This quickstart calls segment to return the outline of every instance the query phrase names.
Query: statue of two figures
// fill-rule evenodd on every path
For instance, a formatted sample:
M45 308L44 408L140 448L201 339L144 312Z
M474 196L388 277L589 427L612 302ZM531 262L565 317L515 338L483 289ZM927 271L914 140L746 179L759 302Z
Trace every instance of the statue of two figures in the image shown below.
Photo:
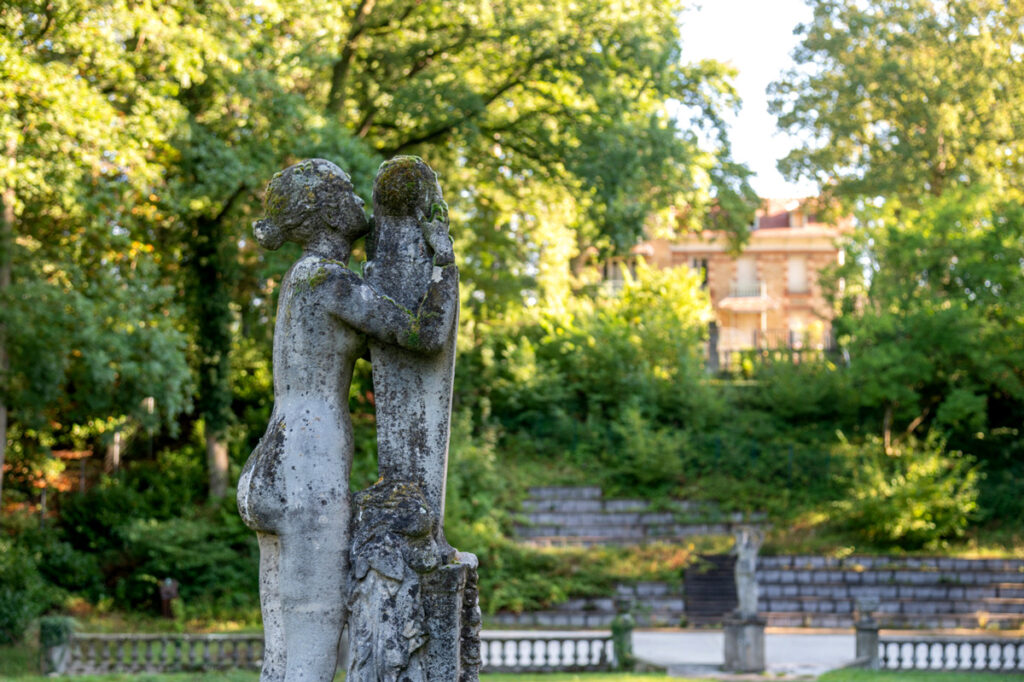
M368 221L348 175L333 163L319 159L305 161L274 175L266 190L265 217L253 226L259 244L273 250L290 240L302 247L302 255L282 279L275 325L273 357L275 403L267 431L245 465L237 488L241 517L257 533L260 549L260 592L265 634L262 681L324 681L334 679L339 639L347 623L350 635L348 682L468 682L478 678L480 618L476 587L476 557L450 548L442 531L459 293L446 207L435 173L417 157L399 157L381 165L373 190L374 220ZM380 481L366 490L349 495L353 440L348 398L354 363L369 351L374 379ZM368 260L361 276L348 267L353 241L365 236Z

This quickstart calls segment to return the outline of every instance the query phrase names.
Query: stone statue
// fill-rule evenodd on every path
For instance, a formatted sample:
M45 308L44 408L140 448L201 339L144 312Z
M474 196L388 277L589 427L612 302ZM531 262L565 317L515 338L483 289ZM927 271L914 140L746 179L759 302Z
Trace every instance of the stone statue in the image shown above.
M353 445L348 396L354 361L363 355L367 339L431 356L450 346L458 299L458 273L454 266L432 268L419 298L406 305L376 290L347 267L352 242L367 233L369 224L348 176L333 163L319 159L301 162L275 175L267 187L264 219L253 225L256 238L263 247L274 250L289 240L302 247L302 255L282 279L275 329L273 358L275 403L266 432L247 462L238 483L238 506L245 523L257 532L260 548L260 587L265 636L262 682L334 679L338 641L346 619L351 523L349 483Z
M443 521L458 308L458 298L451 301L455 308L441 352L427 354L383 340L369 339L376 410L379 475L386 480L413 480L421 485L441 550L449 555L453 552L443 537ZM412 310L425 295L436 267L452 267L454 256L448 232L447 208L435 172L417 156L399 156L381 165L373 189L374 226L367 243L368 262L365 269L367 284Z
M737 557L735 567L735 577L738 601L737 613L741 617L755 617L758 612L758 586L756 576L757 557L759 549L764 542L764 531L756 526L741 525L736 528L735 535L735 550Z
M351 645L347 682L375 682L398 679L403 674L413 679L425 679L425 644L429 640L421 587L421 576L438 568L439 552L434 537L433 517L428 511L426 500L418 488L408 483L382 481L372 487L355 495L355 516L352 551L352 579L349 586L351 610L349 624Z

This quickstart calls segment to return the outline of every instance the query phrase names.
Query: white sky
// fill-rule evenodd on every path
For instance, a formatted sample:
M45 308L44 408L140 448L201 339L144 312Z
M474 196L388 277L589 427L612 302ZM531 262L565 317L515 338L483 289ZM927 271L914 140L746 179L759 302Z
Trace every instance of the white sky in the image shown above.
M792 64L791 53L799 41L792 31L798 24L811 20L811 9L801 0L697 0L696 4L682 15L682 54L685 62L709 58L728 63L740 71L734 83L743 102L739 115L727 115L734 159L745 164L757 174L750 182L761 197L800 197L816 194L816 185L805 181L798 185L785 181L776 169L776 162L797 145L796 141L778 130L775 117L768 113L766 87Z

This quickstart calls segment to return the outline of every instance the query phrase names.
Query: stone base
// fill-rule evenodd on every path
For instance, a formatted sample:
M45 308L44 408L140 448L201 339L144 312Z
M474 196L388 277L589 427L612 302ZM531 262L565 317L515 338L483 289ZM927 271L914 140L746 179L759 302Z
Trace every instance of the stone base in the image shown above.
M477 558L474 554L458 552L453 562L424 577L421 584L428 636L424 665L427 681L474 682L478 680L480 664L480 645L479 634L481 622L477 589Z
M765 671L765 628L766 620L757 616L748 616L728 615L724 621L724 670L731 672L746 673L756 673Z

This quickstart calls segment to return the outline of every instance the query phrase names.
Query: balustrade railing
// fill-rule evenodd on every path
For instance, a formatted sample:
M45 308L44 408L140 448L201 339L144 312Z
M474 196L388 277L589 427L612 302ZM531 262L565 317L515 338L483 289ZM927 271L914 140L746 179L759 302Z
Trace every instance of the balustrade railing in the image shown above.
M542 633L518 634L492 632L481 634L482 671L511 673L564 671L571 672L611 670L615 664L611 634L593 633L577 634L553 633L549 635Z
M1012 671L1024 671L1024 639L997 639L920 637L908 638L896 638L886 637L878 641L878 667L887 669L916 670L980 670L1007 672Z
M263 650L263 638L261 633L249 634L110 634L72 633L66 643L50 647L44 652L44 667L46 672L65 674L146 673L181 671L217 670L237 668L258 670L262 666Z
M259 670L263 662L263 633L241 634L100 634L71 632L66 640L43 648L43 672L65 675L116 673L148 673L223 670L233 668ZM481 635L482 669L487 672L611 671L615 664L613 641L610 633L516 633L488 632Z

